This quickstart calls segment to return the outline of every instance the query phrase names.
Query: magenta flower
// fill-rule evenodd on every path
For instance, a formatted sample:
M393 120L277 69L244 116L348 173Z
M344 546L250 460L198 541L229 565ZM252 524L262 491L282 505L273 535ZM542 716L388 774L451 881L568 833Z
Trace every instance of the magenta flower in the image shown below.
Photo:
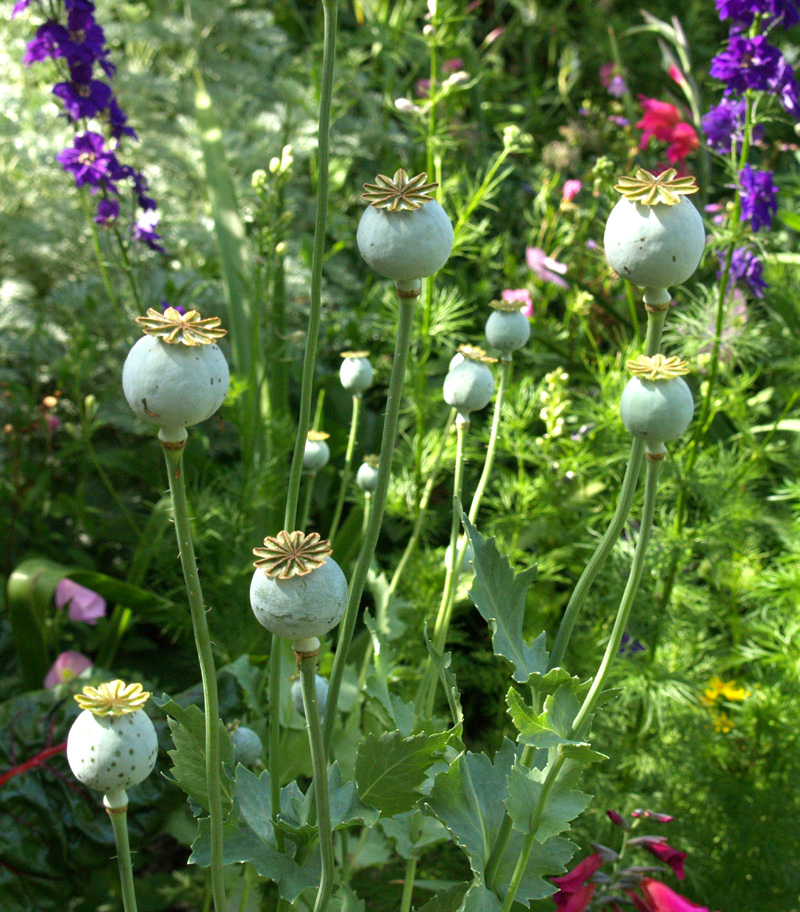
M559 912L583 912L590 903L597 885L588 882L604 863L604 857L599 853L593 853L585 858L574 868L566 874L560 877L551 879L552 883L559 887L559 891L553 895L553 899Z
M675 818L673 816L666 814L655 812L648 809L637 809L632 812L633 818L653 819L659 822L664 823L672 822Z
M709 912L708 908L699 905L674 891L666 885L650 878L645 878L638 884L645 898L643 899L628 891L628 895L633 901L636 908L642 912Z
M582 182L577 179L570 179L565 182L562 189L562 198L564 202L570 203L582 189Z
M630 840L629 845L639 845L671 868L679 880L685 879L684 864L688 854L670 846L662 837L652 836L642 836Z
M74 582L65 576L57 584L54 597L56 608L68 607L68 616L70 620L81 622L93 625L106 614L106 603L102 596L95 592Z
M567 271L567 266L555 260L546 254L540 247L526 247L526 261L528 266L538 278L546 282L550 282L564 289L569 288L568 284L562 277Z
M610 809L606 811L606 815L615 825L627 830L630 826L624 817L617 811Z
M79 675L85 670L93 665L91 660L79 652L68 650L58 656L45 677L43 686L49 689L59 684L66 683Z

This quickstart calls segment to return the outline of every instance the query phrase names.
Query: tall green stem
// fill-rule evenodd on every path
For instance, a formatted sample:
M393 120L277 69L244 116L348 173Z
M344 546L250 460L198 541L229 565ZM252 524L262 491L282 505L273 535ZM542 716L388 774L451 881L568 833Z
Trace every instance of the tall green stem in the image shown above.
M640 475L645 446L643 441L634 438L615 513L600 543L587 564L571 596L559 627L549 660L550 668L559 667L563 661L575 623L592 585L618 540L630 511ZM652 355L658 352L670 297L666 293L660 298L651 293L649 299L646 345L646 355Z
M280 795L281 785L280 728L281 663L282 639L272 634L271 641L269 672L269 708L268 763L270 782L271 819L276 820L281 809ZM284 850L283 832L276 827L275 832L276 841L279 852Z
M316 661L317 653L296 653L301 676L303 701L311 755L315 793L318 833L321 857L321 877L313 912L325 912L333 887L334 857L328 787L327 764L316 694Z
M221 793L219 728L220 716L216 674L203 597L195 556L182 463L185 438L179 442L166 441L163 429L159 434L165 456L174 516L175 529L193 626L195 642L199 660L204 698L204 708L206 771L211 837L211 867L212 889L216 912L226 912L223 867L223 818Z
M417 864L418 860L416 856L412 856L407 859L403 890L400 907L400 912L411 912L411 907Z
M348 604L340 629L336 652L330 677L327 707L324 720L324 740L327 752L330 746L341 683L364 589L381 528L391 475L392 460L394 455L404 379L413 330L416 296L409 296L412 292L399 290L399 316L393 364L387 396L376 487L373 493L370 514L355 571L351 580ZM419 282L416 289L418 296Z
M112 824L115 840L120 878L124 912L137 912L137 904L134 883L127 822L127 803L123 808L105 806Z
M304 450L311 417L312 392L321 317L321 289L329 190L329 142L338 4L338 0L323 0L324 40L318 138L318 175L317 198L311 272L310 311L302 376L301 397L295 443L290 473L284 520L284 529L291 532L295 529Z
M302 506L300 522L298 528L305 531L309 520L313 495L314 486L317 474L316 470L308 473L306 484L306 488Z
M351 479L352 471L352 466L357 436L362 398L359 393L352 396L352 410L349 435L340 487L329 532L327 537L330 541L334 540L341 518L346 492Z
M454 603L458 574L457 564L458 536L460 525L460 507L463 485L465 440L470 424L468 419L460 415L456 418L457 436L457 445L454 472L452 517L448 551L450 558L446 571L442 596L434 627L433 642L437 651L442 652L445 645ZM431 718L436 690L437 673L433 662L429 657L424 669L416 702L418 713L424 718Z

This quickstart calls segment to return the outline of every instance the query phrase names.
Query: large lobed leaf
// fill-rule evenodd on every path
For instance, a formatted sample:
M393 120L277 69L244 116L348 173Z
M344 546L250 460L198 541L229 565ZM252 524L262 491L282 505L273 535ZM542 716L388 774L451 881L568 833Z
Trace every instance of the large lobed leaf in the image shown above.
M529 645L524 641L523 632L527 592L538 571L535 566L515 575L507 559L498 552L493 538L485 541L465 515L461 517L474 550L473 565L475 575L470 595L479 612L491 627L494 653L509 660L514 667L513 679L524 684L534 674L544 675L547 671L547 657L545 635L541 634Z

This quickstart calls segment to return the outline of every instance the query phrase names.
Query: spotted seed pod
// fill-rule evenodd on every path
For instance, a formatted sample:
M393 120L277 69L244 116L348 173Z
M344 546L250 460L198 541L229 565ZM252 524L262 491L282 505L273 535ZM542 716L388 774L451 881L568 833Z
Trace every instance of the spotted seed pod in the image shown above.
M365 184L362 198L369 203L360 220L357 232L357 241L360 253L369 266L379 274L396 282L404 282L431 276L445 264L450 255L454 239L453 227L444 209L429 194L438 184L426 183L427 175L423 173L409 179L404 170L399 169L392 178L378 174L375 184Z
M471 412L483 409L490 402L494 392L494 376L488 364L497 359L487 357L482 349L463 345L459 351L465 360L455 364L446 374L443 386L443 397L446 403L457 410L462 417L468 416Z
M195 310L182 315L175 308L168 308L163 314L151 308L145 317L136 318L146 334L135 343L124 362L122 378L123 391L130 406L139 417L162 428L185 428L203 421L218 411L228 391L229 371L225 357L215 341L226 332L220 328L218 317L202 319Z
M609 265L622 277L639 286L654 288L665 288L685 282L697 270L705 245L705 231L700 213L686 195L698 191L694 178L676 178L673 168L656 177L641 168L633 178L622 178L616 188L624 194L614 207L607 221L604 237L604 246Z
M524 347L530 336L530 323L518 303L498 301L491 304L494 309L487 321L485 328L485 335L489 346L499 350L503 356L509 357L511 353Z
M71 770L77 779L90 788L109 794L123 792L143 781L154 769L158 748L157 736L152 722L142 707L151 694L142 691L140 684L127 685L118 680L94 688L87 686L75 699L83 709L71 726L67 741L67 760Z
M356 474L356 484L365 492L373 493L377 487L378 481L378 476L379 458L376 456L367 456L362 464L359 468Z

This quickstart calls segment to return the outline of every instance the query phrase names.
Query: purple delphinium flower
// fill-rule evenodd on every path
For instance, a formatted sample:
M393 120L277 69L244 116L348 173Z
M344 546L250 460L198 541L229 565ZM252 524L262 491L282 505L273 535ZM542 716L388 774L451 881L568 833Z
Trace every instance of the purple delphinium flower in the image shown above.
M712 150L721 154L726 154L731 152L734 140L739 151L743 142L746 113L746 103L744 99L723 98L719 105L711 108L701 121L702 128L706 135L708 145ZM752 133L753 140L757 142L762 141L764 134L764 126L759 124L754 127Z
M64 49L64 54L70 65L99 63L107 77L111 78L117 69L108 57L108 50L105 45L105 37L104 30L94 20L93 9L80 6L74 6L68 11L67 24L69 43Z
M772 171L762 171L753 169L749 163L739 172L741 211L741 221L750 221L753 232L759 231L762 227L769 230L778 207L776 198L779 189L774 184Z
M60 580L55 589L54 600L56 607L60 609L67 606L69 619L93 625L106 614L106 600L96 592L78 584L65 577Z
M618 651L618 655L628 656L640 652L645 651L645 648L637 639L633 638L627 633L623 633Z
M12 19L25 10L34 0L18 0L13 7L11 17Z
M119 202L108 198L104 198L99 201L96 214L94 219L95 223L102 225L108 225L117 219L119 214Z
M65 170L73 173L78 187L88 184L93 187L101 186L114 190L113 182L120 177L120 166L113 152L106 147L104 136L95 132L87 131L81 134L76 135L73 146L61 151L56 157Z
M185 315L186 311L184 307L180 305L174 305L170 304L167 300L163 299L159 302L162 308L162 312L164 312L171 307L175 310L182 315Z
M764 35L758 35L752 38L745 37L735 33L730 33L728 47L711 60L710 75L723 81L731 92L742 93L749 89L760 91L771 92L774 83L779 74L780 66L783 56L780 51L769 43Z
M791 0L715 0L720 19L732 19L742 27L747 28L752 24L756 16L761 15L770 16L769 24L781 20L785 29L796 24L800 18L796 4Z
M71 120L75 122L95 117L103 111L108 109L112 96L111 87L106 83L99 80L78 78L83 76L83 67L77 67L72 70L73 76L71 81L58 83L52 90L53 94L60 98Z
M733 251L729 273L730 281L734 283L744 282L756 298L762 298L767 286L762 277L763 266L760 260L748 248L737 248ZM722 268L717 274L717 279L722 277ZM722 256L720 256L721 265L724 265L722 261Z
M69 41L69 34L66 28L57 22L49 20L39 27L34 38L28 43L22 61L25 66L48 59L54 59L65 56L63 48Z
M151 209L144 212L133 226L132 231L132 235L133 239L148 246L152 250L165 254L165 249L157 242L161 239L161 235L157 234L155 230L158 223L159 216L155 209Z

